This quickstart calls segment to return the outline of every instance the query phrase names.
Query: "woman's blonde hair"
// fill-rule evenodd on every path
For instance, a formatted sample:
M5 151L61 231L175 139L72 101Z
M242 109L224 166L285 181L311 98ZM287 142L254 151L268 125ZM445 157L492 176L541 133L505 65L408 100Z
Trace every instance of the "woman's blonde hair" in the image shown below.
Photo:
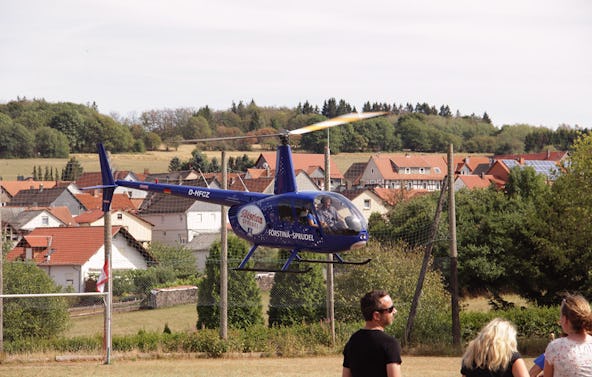
M517 352L517 332L515 327L508 321L499 318L495 318L482 328L479 334L468 345L462 359L463 365L468 368L480 368L487 369L491 371L497 371L508 367L514 352Z

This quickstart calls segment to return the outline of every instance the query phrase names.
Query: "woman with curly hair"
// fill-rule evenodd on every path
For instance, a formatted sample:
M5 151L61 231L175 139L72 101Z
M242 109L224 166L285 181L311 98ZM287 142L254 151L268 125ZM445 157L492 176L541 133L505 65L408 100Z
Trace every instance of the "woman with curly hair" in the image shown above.
M495 318L486 325L482 329L475 339L470 342L466 349L462 359L461 375L465 377L529 377L529 372L523 359L517 349L517 332L515 327L509 322L499 318Z
M567 336L552 341L547 347L545 352L544 377L592 377L592 336L589 334L592 330L592 314L589 302L582 295L567 295L562 302L559 322L563 331Z

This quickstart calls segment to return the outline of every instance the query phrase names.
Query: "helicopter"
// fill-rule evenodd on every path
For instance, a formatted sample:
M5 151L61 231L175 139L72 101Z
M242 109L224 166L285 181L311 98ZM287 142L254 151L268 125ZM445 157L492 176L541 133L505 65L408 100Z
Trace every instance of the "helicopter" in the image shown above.
M370 259L359 261L346 261L338 253L364 247L368 240L367 221L350 200L338 193L326 191L298 191L289 139L289 135L298 135L387 114L383 112L367 112L365 113L350 113L306 126L298 129L264 136L278 136L281 142L277 147L274 193L270 194L181 185L119 180L114 179L105 148L101 143L97 144L101 170L102 184L84 189L103 189L103 211L108 212L114 191L119 186L189 198L229 207L228 212L228 219L232 228L236 235L252 243L251 248L235 270L243 271L292 272L306 272L311 269L298 269L290 268L293 262L311 263L366 264ZM289 255L280 269L267 268L263 269L246 267L249 261L260 246L289 250ZM330 260L303 259L299 254L304 251L334 255ZM184 140L187 143L245 138L245 136Z

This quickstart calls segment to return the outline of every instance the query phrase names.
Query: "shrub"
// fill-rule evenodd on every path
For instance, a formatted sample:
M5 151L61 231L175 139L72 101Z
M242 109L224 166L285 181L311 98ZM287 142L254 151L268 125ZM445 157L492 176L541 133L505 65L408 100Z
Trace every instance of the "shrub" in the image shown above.
M66 329L69 319L66 300L62 297L42 297L38 298L14 298L4 299L4 337L7 341L34 338L50 338L56 336ZM52 293L59 293L60 289L47 274L31 262L6 262L4 266L4 293L9 294Z
M318 265L315 265L310 272L302 274L280 273L275 274L273 286L270 293L269 316L269 326L284 325L284 326L302 323L314 323L326 317L326 289L324 281L322 268Z

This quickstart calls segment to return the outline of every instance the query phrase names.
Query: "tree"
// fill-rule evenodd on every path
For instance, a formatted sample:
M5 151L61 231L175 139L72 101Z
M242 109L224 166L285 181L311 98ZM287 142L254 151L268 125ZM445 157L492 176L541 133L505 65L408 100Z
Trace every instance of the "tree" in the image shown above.
M261 293L255 281L255 274L251 272L230 270L228 278L228 325L239 328L246 328L253 325L263 324ZM199 285L197 311L198 315L197 328L217 328L220 323L220 266L221 245L219 241L212 245L206 264L206 276ZM240 260L248 251L248 245L245 241L235 236L229 235L228 240L228 261Z
M321 266L315 265L310 272L301 274L283 273L276 273L273 286L270 293L270 301L268 313L269 317L269 326L288 326L296 324L317 322L326 316L326 289L324 283L323 272Z
M530 236L532 249L524 252L523 257L531 267L528 276L529 280L525 286L521 287L521 293L541 304L551 304L556 302L560 293L564 291L579 292L587 296L592 295L592 277L589 267L592 263L592 189L592 135L587 134L576 140L568 163L564 165L565 172L555 181L546 200L539 200L535 206L536 211L527 219L532 230Z
M190 276L196 275L196 259L192 252L192 251L181 245L171 246L158 242L153 242L150 246L150 252L156 259L160 267L169 268L176 274L177 278L186 278Z
M68 158L70 150L67 137L62 133L49 127L40 127L35 133L35 149L39 157L52 158Z
M62 169L61 179L65 181L74 181L83 174L83 169L79 161L75 157L71 157L63 170Z
M176 156L171 159L171 160L168 167L168 171L171 172L178 171L182 170L182 164L180 159Z
M348 259L373 258L370 263L355 268L335 266L335 316L341 321L362 321L359 299L367 292L374 289L384 289L389 292L398 311L394 324L388 331L394 332L397 337L402 338L415 289L423 257L423 253L421 249L410 250L401 244L384 247L372 241L365 249L348 252ZM422 293L415 323L415 331L411 340L425 336L436 342L450 340L450 317L450 300L444 286L441 274L436 269L431 269L427 272L424 282Z
M69 320L68 307L66 301L63 297L43 297L41 298L24 298L4 299L4 339L10 341L33 338L49 338L58 335L66 329ZM46 273L30 262L5 262L3 278L4 282L4 293L9 294L54 293L59 293L60 289Z
M33 157L34 145L34 135L22 125L14 123L10 118L3 114L0 114L0 158L28 158Z

